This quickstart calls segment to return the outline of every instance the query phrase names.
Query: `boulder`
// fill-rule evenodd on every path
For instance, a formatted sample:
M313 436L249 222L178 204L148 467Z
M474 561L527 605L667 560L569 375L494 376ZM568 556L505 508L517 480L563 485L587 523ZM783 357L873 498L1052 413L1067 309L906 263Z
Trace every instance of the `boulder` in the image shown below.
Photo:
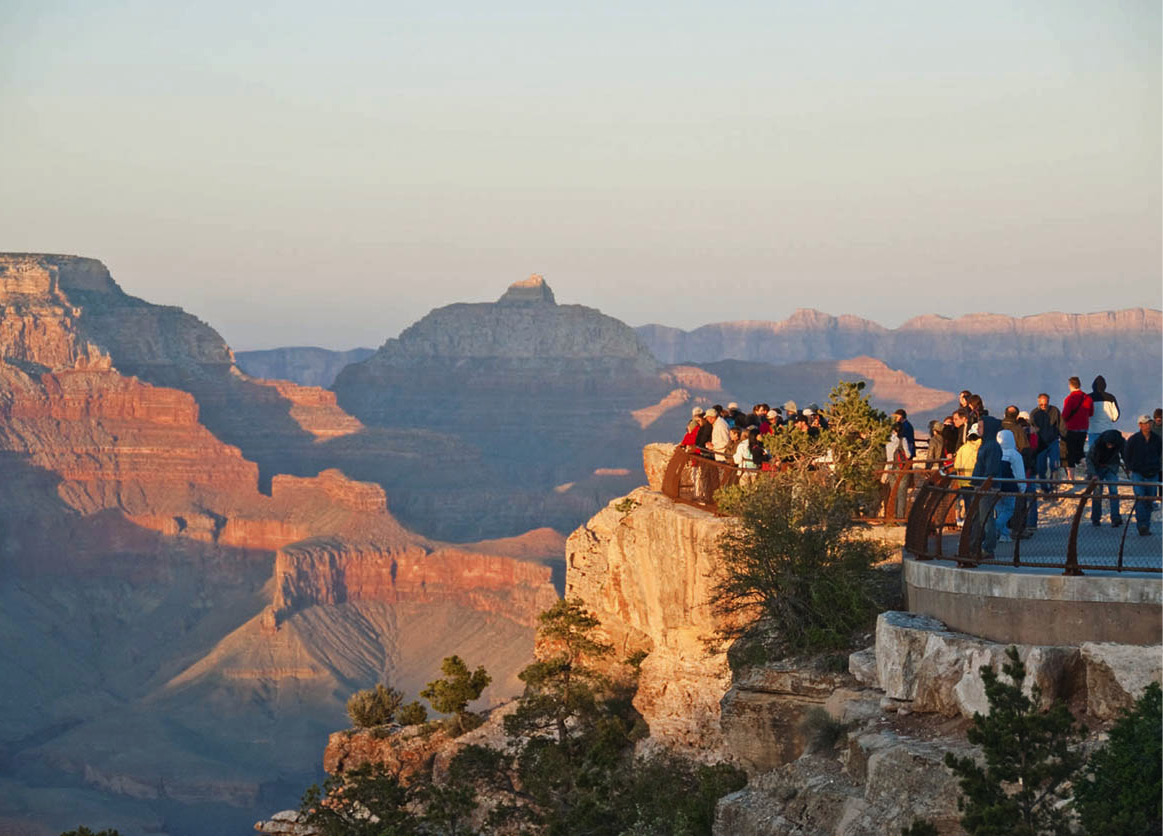
M880 688L875 645L849 655L849 671L859 684L875 688Z
M916 693L916 671L924 654L930 632L946 630L942 622L929 617L902 611L887 611L879 615L877 620L875 654L879 684L888 697L900 700L912 700Z
M999 672L1006 661L1006 645L944 629L942 624L930 618L891 612L880 615L875 656L886 696L896 700L911 700L914 711L972 718L975 713L988 714L988 704L980 671L985 665ZM1079 649L1071 646L1037 646L1021 645L1016 648L1027 670L1024 691L1030 695L1035 684L1040 688L1043 707L1058 699L1067 699L1081 688Z
M670 443L651 443L643 447L643 465L649 487L655 491L661 491L664 477L670 461L676 450L677 446Z
M1131 707L1150 682L1161 682L1161 658L1163 650L1160 646L1133 646L1104 643L1084 643L1080 649L1085 671L1088 713L1100 719L1117 718L1122 711Z

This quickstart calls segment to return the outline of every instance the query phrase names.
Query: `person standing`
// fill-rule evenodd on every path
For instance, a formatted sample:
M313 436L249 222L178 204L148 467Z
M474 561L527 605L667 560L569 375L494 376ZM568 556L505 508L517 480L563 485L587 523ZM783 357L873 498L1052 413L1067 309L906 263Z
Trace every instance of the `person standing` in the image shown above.
M1067 459L1065 464L1068 480L1074 480L1075 470L1083 458L1090 418L1093 411L1093 403L1088 395L1082 391L1080 379L1075 375L1068 380L1070 391L1063 403L1061 414L1066 430Z
M1010 537L1019 538L1025 527L1026 508L1023 496L1027 487L1024 479L1026 475L1024 460L1016 445L1012 431L1008 429L1000 429L997 434L996 438L1001 450L1002 463L995 484L1002 494L995 508L998 526L1007 528ZM998 540L1005 541L1010 540L1004 530Z
M1038 444L1035 456L1035 471L1037 476L1043 480L1042 487L1044 493L1052 493L1052 488L1046 480L1053 477L1059 463L1059 448L1061 413L1058 408L1050 404L1050 399L1048 393L1040 393L1037 398L1038 406L1030 413L1030 424L1037 429Z
M973 429L981 439L972 474L972 481L976 489L989 478L1002 479L1012 476L1012 469L1003 458L1001 446L998 441L1000 429L1000 420L990 416L985 416L975 424ZM980 545L983 556L992 559L999 536L995 520L996 507L987 514L983 513L982 507L979 503L975 519L967 520L967 526L981 531ZM1003 490L1004 484L1000 483L993 488Z
M1113 429L1102 432L1086 455L1091 475L1101 481L1093 496L1091 519L1092 525L1096 527L1101 526L1103 489L1105 485L1109 496L1110 520L1112 527L1120 527L1122 523L1119 504L1117 483L1119 463L1124 447L1124 439L1118 430Z
M893 436L890 440L887 458L891 461L894 459L894 454L898 448L905 459L910 461L914 458L916 449L915 434L914 428L907 419L907 415L905 409L898 409L893 414Z
M1092 446L1100 435L1108 430L1115 429L1120 416L1120 411L1117 398L1106 390L1107 385L1104 377L1100 375L1094 379L1090 396L1093 407L1093 412L1088 429L1088 446Z
M713 415L711 437L708 447L715 453L715 460L722 462L728 462L726 452L731 439L728 422L720 412L720 408L717 407L707 412L708 419Z
M1155 500L1158 495L1160 475L1163 470L1163 440L1153 430L1154 423L1149 415L1144 414L1138 417L1139 431L1125 442L1123 453L1124 467L1131 480L1137 484L1133 488L1136 499L1134 510L1135 521L1139 535L1146 536L1150 534L1150 522ZM1139 483L1154 483L1154 485L1139 485Z
M1015 405L1010 405L1005 408L1001 428L1011 431L1017 450L1024 455L1029 446L1028 438L1024 428L1021 425L1019 421L1019 408Z

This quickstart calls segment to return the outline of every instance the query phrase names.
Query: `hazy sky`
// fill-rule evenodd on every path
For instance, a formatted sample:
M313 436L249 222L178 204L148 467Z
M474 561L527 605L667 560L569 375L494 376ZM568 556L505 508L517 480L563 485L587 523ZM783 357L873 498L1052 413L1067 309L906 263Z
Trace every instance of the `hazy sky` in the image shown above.
M76 253L103 259L126 290L155 302L178 304L216 326L236 349L298 344L376 346L438 304L496 298L513 280L543 272L561 301L589 304L635 325L655 321L685 327L732 319L781 319L799 306L862 315L892 326L917 313L1079 311L1161 304L1161 25L1159 0L917 2L490 2L69 2L0 0L0 250Z

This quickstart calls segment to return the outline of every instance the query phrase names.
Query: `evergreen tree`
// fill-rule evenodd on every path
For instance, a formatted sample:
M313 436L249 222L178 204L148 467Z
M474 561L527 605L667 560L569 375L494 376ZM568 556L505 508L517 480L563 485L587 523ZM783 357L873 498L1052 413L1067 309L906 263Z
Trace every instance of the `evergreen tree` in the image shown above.
M589 719L597 713L599 693L609 681L591 665L610 656L612 648L595 638L600 622L585 609L581 599L559 600L553 607L539 615L538 644L539 659L517 675L527 686L516 711L504 721L509 736L538 735L551 730L568 758L571 721Z
M945 762L960 779L962 826L971 834L1017 834L1064 833L1068 830L1065 804L1070 798L1070 782L1084 762L1075 746L1085 730L1077 726L1065 704L1059 700L1046 712L1038 710L1042 691L1035 683L1029 697L1022 691L1026 671L1015 646L1006 650L1007 661L1001 669L1010 682L1003 682L989 665L980 669L989 706L988 717L976 712L967 739L983 748L985 763L984 768L971 758L946 753Z

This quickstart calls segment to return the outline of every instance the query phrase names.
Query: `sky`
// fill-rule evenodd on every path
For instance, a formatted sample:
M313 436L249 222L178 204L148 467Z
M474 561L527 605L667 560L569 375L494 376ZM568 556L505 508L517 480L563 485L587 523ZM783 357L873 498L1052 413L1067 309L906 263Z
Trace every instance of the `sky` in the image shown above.
M800 307L864 316L891 327L922 313L1085 311L1163 304L1161 14L1158 0L914 2L506 2L139 2L2 0L0 12L0 250L83 254L103 260L125 290L153 302L179 305L210 323L238 350L288 345L377 346L435 307L459 301L489 301L532 272L544 274L560 302L588 304L634 325L653 322L688 328L715 321L781 319Z

